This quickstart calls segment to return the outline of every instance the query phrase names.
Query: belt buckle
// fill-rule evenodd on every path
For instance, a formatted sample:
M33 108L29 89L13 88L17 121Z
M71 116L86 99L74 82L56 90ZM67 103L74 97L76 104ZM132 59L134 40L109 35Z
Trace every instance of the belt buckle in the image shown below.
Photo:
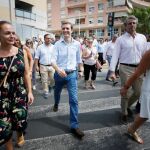
M65 72L67 75L74 72L74 70L69 70L71 71L65 71Z

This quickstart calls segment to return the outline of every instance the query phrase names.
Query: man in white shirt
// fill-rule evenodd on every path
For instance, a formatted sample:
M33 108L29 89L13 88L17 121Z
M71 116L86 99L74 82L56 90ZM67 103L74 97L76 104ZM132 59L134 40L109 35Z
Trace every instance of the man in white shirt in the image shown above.
M114 79L116 78L114 73L117 62L119 59L119 64L120 64L119 68L119 72L121 81L121 86L124 86L125 83L129 77L133 74L137 67L143 55L147 49L147 43L146 38L144 35L137 33L136 34L136 29L138 21L138 19L134 16L129 16L126 20L124 26L125 24L125 28L126 32L123 35L116 39L115 50L113 53L111 62L110 67L111 72L112 70L111 78ZM130 106L136 101L139 99L141 86L142 82L142 77L139 77L134 83L131 88L133 90L131 95L131 91L126 95L128 96L121 96L121 100L122 118L121 116L122 121L127 122L128 117L132 116L132 111L130 110Z
M45 34L44 37L44 43L42 45L38 46L38 47L35 54L35 66L37 71L39 71L39 69L40 69L41 77L44 93L44 98L48 99L48 95L49 89L51 89L54 85L54 72L55 72L51 64L53 49L53 45L51 44L52 42L52 38L50 34ZM40 64L40 68L38 67L38 60Z

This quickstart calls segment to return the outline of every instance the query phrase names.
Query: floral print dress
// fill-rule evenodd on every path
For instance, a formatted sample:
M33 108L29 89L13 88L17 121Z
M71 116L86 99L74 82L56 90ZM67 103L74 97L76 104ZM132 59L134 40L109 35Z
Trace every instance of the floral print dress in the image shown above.
M25 70L24 62L24 58L23 51L22 49L18 49L18 53L16 55L12 65L8 76L7 81L6 87L1 86L0 89L0 145L1 145L7 141L8 140L9 140L12 135L13 130L24 132L27 126L27 107L28 109L27 102L27 94L24 81L24 68ZM13 56L10 57L0 57L0 83L3 79L8 69L10 64L13 57Z

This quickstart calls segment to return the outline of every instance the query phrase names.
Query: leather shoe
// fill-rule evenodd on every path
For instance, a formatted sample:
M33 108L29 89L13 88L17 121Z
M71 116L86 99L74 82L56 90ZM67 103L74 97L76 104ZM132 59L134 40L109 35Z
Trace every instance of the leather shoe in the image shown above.
M129 117L133 117L133 113L131 109L129 108L127 108L128 116Z
M126 123L127 123L128 119L127 115L121 115L121 122Z
M56 112L58 111L58 105L55 104L53 107L53 111Z
M80 139L82 139L82 138L84 135L84 133L78 128L71 128L71 133L75 136Z

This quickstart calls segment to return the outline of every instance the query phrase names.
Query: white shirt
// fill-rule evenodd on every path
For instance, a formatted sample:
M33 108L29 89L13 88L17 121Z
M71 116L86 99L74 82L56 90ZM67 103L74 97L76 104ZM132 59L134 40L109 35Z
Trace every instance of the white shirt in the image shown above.
M86 47L83 53L83 56L85 53L85 56L89 56L92 52L92 56L89 58L88 59L84 59L84 64L91 65L92 65L96 64L96 60L97 56L98 52L97 54L97 49L94 47L90 48Z
M115 42L109 41L106 46L106 52L105 50L106 55L112 56L113 52L115 49Z
M38 59L39 59L39 63L45 65L50 65L52 60L53 49L53 45L51 44L47 46L47 45L44 44L46 43L43 44L39 46L38 46L37 50L35 52L35 58Z
M115 71L115 68L118 61L119 59L119 63L132 64L139 64L140 61L143 55L147 49L147 44L146 37L142 34L136 33L134 38L128 33L126 32L116 40L115 45L115 51L113 53L111 62L109 70L110 69L111 71Z
M150 49L150 42L147 42L147 49Z

